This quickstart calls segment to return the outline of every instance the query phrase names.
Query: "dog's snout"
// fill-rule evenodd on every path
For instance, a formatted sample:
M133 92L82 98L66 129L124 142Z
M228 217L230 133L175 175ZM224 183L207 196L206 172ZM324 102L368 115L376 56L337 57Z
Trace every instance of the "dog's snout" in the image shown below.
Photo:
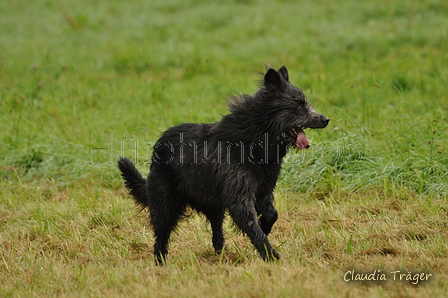
M321 114L315 113L312 117L310 122L309 122L307 127L310 128L325 128L328 124L330 120L331 119Z

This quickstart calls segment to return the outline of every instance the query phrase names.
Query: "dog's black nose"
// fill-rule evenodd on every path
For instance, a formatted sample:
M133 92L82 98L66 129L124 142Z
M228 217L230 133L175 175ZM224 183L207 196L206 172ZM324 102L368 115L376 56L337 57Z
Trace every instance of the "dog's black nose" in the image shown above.
M327 126L330 120L331 119L325 116L324 115L322 121L325 125L326 126Z

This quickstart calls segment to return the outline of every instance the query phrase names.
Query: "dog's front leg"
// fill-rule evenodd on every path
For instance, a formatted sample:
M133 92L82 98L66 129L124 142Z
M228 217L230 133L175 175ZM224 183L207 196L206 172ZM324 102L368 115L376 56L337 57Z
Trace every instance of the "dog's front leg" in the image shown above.
M247 199L243 200L236 204L234 204L229 208L229 212L232 218L237 225L250 239L252 243L255 247L259 253L263 260L268 261L281 258L280 256L271 245L266 234L260 226L255 207L253 201Z
M216 253L219 254L221 253L224 246L224 239L222 225L223 225L224 213L224 209L219 208L215 209L207 209L203 210L203 212L206 216L209 221L210 221L212 229L212 242Z
M277 220L278 216L278 212L273 205L274 197L272 193L268 194L256 199L256 205L255 205L257 213L260 217L259 219L261 228L267 236L271 231L272 227Z

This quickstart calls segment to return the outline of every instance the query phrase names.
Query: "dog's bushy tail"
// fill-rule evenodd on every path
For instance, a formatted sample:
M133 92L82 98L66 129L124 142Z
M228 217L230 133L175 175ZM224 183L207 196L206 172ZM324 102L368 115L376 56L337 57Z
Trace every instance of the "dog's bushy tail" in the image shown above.
M120 157L118 160L118 168L120 169L122 178L125 180L125 186L130 190L130 194L133 196L135 203L143 208L148 207L148 195L146 185L146 179L144 179L131 160L125 157Z

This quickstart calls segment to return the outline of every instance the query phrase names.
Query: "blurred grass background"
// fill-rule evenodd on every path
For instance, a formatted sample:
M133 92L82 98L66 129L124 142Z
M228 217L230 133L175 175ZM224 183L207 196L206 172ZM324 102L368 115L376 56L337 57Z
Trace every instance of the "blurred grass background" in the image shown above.
M448 43L446 25L447 5L440 1L423 1L360 3L349 1L281 1L277 2L225 1L135 1L131 3L119 1L71 2L36 1L32 3L18 1L2 3L1 65L2 133L3 176L11 176L9 165L24 167L31 173L40 168L39 174L57 180L61 173L72 174L73 180L114 161L119 154L139 155L141 160L147 160L150 146L166 128L184 122L214 122L227 112L226 104L230 94L253 93L266 63L274 67L285 65L290 69L292 81L306 92L317 110L332 118L332 125L324 131L310 133L315 140L315 151L304 156L315 155L325 163L338 157L327 159L321 150L323 146L334 155L343 154L348 143L355 155L370 161L358 168L388 179L405 171L406 180L412 179L415 170L431 175L435 171L438 177L447 171L447 53ZM446 188L439 181L422 187L418 182L412 188L446 194ZM378 173L393 167L385 176ZM301 166L296 168L301 172L308 170Z

